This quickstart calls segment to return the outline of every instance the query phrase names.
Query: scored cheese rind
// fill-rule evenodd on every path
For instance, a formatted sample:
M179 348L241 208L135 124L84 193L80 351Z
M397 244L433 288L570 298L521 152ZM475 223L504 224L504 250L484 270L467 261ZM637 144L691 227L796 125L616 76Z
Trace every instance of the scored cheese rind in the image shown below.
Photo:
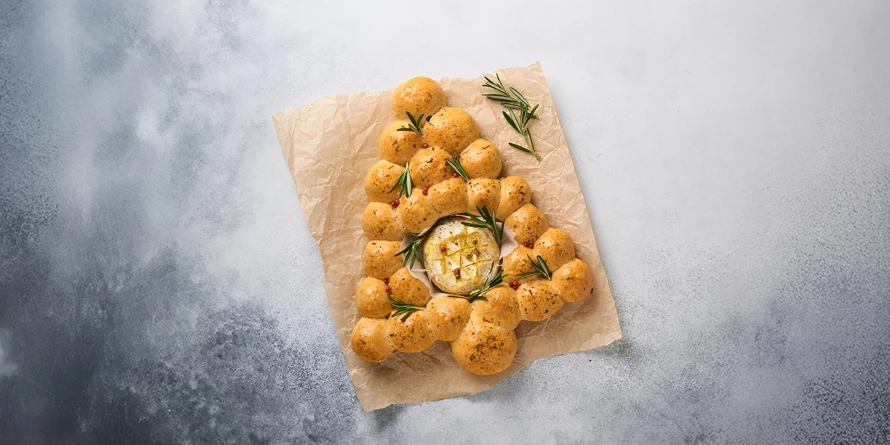
M518 176L499 177L503 167L501 153L493 144L479 137L478 127L470 115L463 110L447 107L444 94L436 82L426 77L416 77L399 85L393 95L393 110L398 120L387 127L378 139L378 149L383 160L374 165L365 177L364 187L370 203L362 215L362 228L369 240L362 257L362 265L367 276L357 287L356 302L361 318L354 328L351 339L352 350L363 360L378 362L387 359L393 351L420 352L430 347L437 340L450 341L455 360L472 374L487 375L502 371L512 364L518 344L514 330L521 320L542 321L552 316L567 302L580 301L592 292L595 282L589 265L575 256L574 244L566 232L550 227L546 217L531 201L531 186ZM472 303L463 298L441 297L430 299L429 288L411 275L402 263L400 242L407 233L422 233L442 218L460 213L478 214L477 208L488 208L513 234L518 243L533 243L532 249L520 245L502 259L503 282ZM404 314L393 316L387 289L398 300L421 308L402 321ZM399 196L399 189L390 192L408 163L413 185L412 196ZM545 260L552 279L536 275L520 280L518 276L535 271L529 259L539 255ZM422 134L398 129L409 126L406 111L420 118ZM445 161L457 157L470 180L466 183ZM440 264L443 271L455 262L446 258L432 261L428 269ZM480 267L473 265L474 270L466 269L466 274L477 273Z

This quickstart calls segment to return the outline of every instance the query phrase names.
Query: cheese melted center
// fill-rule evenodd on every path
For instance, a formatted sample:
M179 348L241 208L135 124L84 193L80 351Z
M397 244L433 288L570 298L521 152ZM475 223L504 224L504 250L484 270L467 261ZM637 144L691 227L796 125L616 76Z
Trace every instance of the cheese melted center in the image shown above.
M424 265L432 282L444 292L461 295L466 295L484 285L499 258L500 250L490 230L461 225L462 219L453 219L438 225L427 238L423 250Z

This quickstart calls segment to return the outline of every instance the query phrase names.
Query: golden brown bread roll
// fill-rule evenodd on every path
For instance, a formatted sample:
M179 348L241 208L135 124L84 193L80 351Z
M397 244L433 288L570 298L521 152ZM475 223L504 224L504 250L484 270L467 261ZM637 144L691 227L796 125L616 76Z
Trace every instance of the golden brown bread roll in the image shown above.
M365 248L362 257L362 265L366 275L381 280L386 279L403 266L400 256L396 255L401 249L401 243L398 241L385 241L373 240L368 243Z
M483 320L508 330L512 330L516 328L520 321L520 313L518 304L515 298L515 291L505 284L502 284L490 290L484 295L485 299L478 299L472 303L473 314L480 317Z
M431 300L426 308L429 313L429 326L434 337L439 340L446 341L454 341L469 320L471 311L471 307L469 301L463 298L453 297L438 297Z
M436 112L423 128L424 139L431 147L444 150L454 157L479 137L479 131L476 123L470 114L461 109L446 107Z
M390 191L397 182L399 177L405 168L387 161L378 161L369 171L364 181L364 189L370 201L389 203L398 197L398 188L390 193Z
M442 89L436 81L427 77L415 77L404 82L397 87L394 92L392 98L392 109L397 119L406 119L406 112L410 112L415 118L420 118L421 113L425 116L431 116L446 105L445 95Z
M533 250L544 259L550 272L554 271L575 257L574 243L570 237L565 231L554 228L549 228L535 241Z
M351 348L361 359L371 362L381 362L390 356L395 349L394 345L390 341L387 335L387 319L378 319L362 318L355 326L351 336Z
M518 344L516 336L514 332L484 321L474 315L455 341L451 343L454 358L460 365L470 372L477 375L490 375L504 370L511 364L515 356Z
M405 165L417 151L421 149L424 142L422 136L416 132L406 131L398 131L399 129L410 125L410 121L406 120L398 120L387 127L383 132L378 140L378 148L381 158L387 161L400 165Z
M531 321L541 321L547 319L559 310L563 306L564 302L551 281L546 279L536 277L520 285L516 292L516 299L523 319Z
M366 277L359 284L356 291L356 304L359 314L364 317L373 318L386 318L392 310L386 289L387 285L381 280L376 278Z
M500 198L500 181L496 179L481 178L477 179L471 179L467 185L467 207L466 212L471 214L478 215L477 207L480 208L485 207L492 212L496 212L497 210Z
M576 302L581 300L592 293L594 282L594 276L587 263L582 260L576 258L571 260L556 270L552 276L552 281L554 286L559 293L562 299L567 302Z
M379 202L370 202L362 214L362 225L365 235L371 240L382 240L399 241L403 239L405 235L405 230L397 218L397 214L390 204Z
M419 310L414 312L404 321L402 321L403 315L391 315L387 322L387 334L392 344L398 349L402 351L411 353L416 352L420 352L430 347L436 340L429 328L428 321L429 315L426 310Z
M509 176L501 179L501 186L499 204L496 215L497 219L503 220L504 219L523 205L529 203L531 199L531 189L528 183L522 178L515 176Z
M412 181L417 188L428 187L450 178L454 172L451 168L445 161L451 157L448 153L442 150L434 149L420 149L412 158L409 164L409 168Z
M460 162L465 171L470 178L497 178L501 172L502 166L502 161L500 151L493 144L486 140L482 139L477 139L468 146L467 148L460 152Z
M533 204L529 203L524 205L509 215L505 220L504 224L513 231L515 240L521 244L529 242L533 242L545 232L549 227L546 216Z
M423 282L412 276L406 267L402 267L389 277L388 282L393 298L403 303L421 307L425 305L430 299L430 294L429 289Z
M428 192L431 203L439 218L464 212L467 206L467 183L461 178L450 178L435 185L429 188Z
M433 225L438 218L437 213L433 207L429 197L425 195L419 190L415 189L412 193L410 197L403 196L396 210L399 220L406 231L415 234L419 233Z
M504 274L503 282L509 284L515 281L519 281L519 276L535 271L529 258L529 254L533 258L535 258L535 252L532 250L523 246L518 246L504 257L502 267Z

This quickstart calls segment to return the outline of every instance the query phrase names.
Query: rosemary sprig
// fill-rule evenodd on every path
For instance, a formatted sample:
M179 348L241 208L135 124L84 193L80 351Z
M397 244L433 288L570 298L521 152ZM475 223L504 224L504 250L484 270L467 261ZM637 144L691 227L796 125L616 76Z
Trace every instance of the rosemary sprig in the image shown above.
M494 236L496 243L500 246L504 231L504 226L502 222L499 226L493 213L485 206L480 207L476 207L479 216L473 215L468 213L464 214L472 221L462 221L461 223L466 226L480 228L485 228L491 230Z
M528 126L530 120L537 117L535 113L539 106L539 103L532 107L528 101L519 91L512 87L505 87L498 74L496 74L497 82L496 82L485 76L486 83L482 87L488 87L498 92L483 94L487 98L500 102L510 112L504 111L502 113L510 126L524 137L526 142L527 147L510 142L509 145L517 149L533 155L539 160L542 159L535 149L533 139ZM515 115L517 110L519 111L519 116Z
M409 163L405 163L405 169L399 177L397 181L389 191L390 193L399 188L399 197L405 195L411 197L412 183L409 167Z
M460 177L469 183L469 178L466 172L462 166L459 157L456 157L452 159L446 159L445 163L457 172Z
M405 303L399 301L394 299L390 294L389 298L391 306L397 310L389 316L393 317L398 316L404 314L404 315L401 319L402 322L406 321L410 316L413 312L424 309L423 308Z
M419 261L423 265L423 261L420 254L420 247L422 243L427 237L423 237L411 242L403 249L393 256L398 256L404 254L403 260L403 264L410 269L414 267L415 261Z
M479 289L474 290L469 293L467 297L471 302L480 299L485 300L484 295L490 290L501 283L503 281L504 271L500 270L495 276L489 278L489 280ZM489 276L491 273L491 268L489 271ZM495 266L492 264L492 268Z
M418 134L423 134L420 128L421 120L424 116L422 113L419 117L415 119L411 113L406 111L406 114L410 120L410 124L406 127L401 127L396 131L407 131L414 132Z
M423 236L411 242L403 249L395 254L394 256L405 254L402 260L404 265L409 268L413 268L416 260L423 264L422 256L420 253L420 248L422 244L437 226L443 222L447 217L438 220L429 228Z
M548 279L548 280L552 278L547 268L546 262L544 260L539 254L536 259L532 259L530 255L527 255L535 271L521 275L517 278L520 280L533 276L537 275L541 275Z

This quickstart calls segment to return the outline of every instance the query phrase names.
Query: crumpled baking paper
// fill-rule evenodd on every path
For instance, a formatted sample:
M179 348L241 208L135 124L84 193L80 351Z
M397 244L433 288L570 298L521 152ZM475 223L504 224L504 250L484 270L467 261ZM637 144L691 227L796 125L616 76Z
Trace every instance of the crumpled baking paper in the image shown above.
M354 291L363 277L361 255L367 241L361 229L361 215L368 202L363 187L363 180L372 165L380 160L377 144L380 134L395 118L391 109L391 90L330 96L298 108L281 111L272 117L283 154L289 167L309 230L319 245L324 267L324 286L340 345L345 355L347 368L362 406L369 411L395 404L416 403L472 394L488 389L535 360L563 353L586 350L609 344L622 336L615 304L597 248L588 212L550 92L540 64L527 67L502 69L488 74L492 79L497 72L506 85L516 87L533 104L540 103L536 119L530 125L541 160L510 147L508 141L524 144L522 138L504 120L500 103L482 97L484 78L443 78L438 81L445 92L448 106L463 108L477 120L481 136L500 149L504 165L502 176L515 175L522 177L530 184L533 194L532 202L544 212L551 226L567 231L575 242L576 255L589 264L595 276L596 284L592 295L580 302L567 304L550 319L538 323L523 321L517 329L518 351L512 365L503 372L489 376L476 376L461 368L453 359L449 343L439 341L426 351L414 354L397 352L382 363L369 363L358 358L350 348L350 333L359 318L354 299Z

